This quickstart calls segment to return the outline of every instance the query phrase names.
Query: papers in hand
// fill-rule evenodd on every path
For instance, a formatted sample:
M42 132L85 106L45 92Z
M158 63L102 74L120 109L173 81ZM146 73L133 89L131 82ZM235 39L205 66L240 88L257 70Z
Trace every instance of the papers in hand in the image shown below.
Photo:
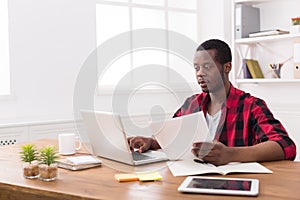
M181 160L179 161L170 161L167 163L170 170L174 176L184 176L201 174L214 173L225 175L229 173L273 173L273 172L260 164L256 162L242 163L230 163L226 165L218 166L217 166L210 164L203 164L195 162L192 160Z
M192 146L194 142L213 142L213 135L210 134L204 115L202 111L195 113L161 121L152 122L150 125L152 131L155 138L161 147L163 151L167 156L169 160L192 159L193 155L191 152Z

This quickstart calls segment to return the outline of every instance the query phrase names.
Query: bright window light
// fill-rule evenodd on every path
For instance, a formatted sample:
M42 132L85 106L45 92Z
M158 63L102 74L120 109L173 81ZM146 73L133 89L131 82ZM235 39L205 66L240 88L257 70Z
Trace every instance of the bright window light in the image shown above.
M197 15L197 0L117 0L97 0L96 11L97 37L97 45L99 46L115 36L123 33L132 31L128 36L128 47L131 48L126 54L118 57L119 60L113 60L105 70L99 70L102 72L98 81L99 87L113 88L124 80L130 80L125 84L134 85L141 82L144 77L135 73L136 70L139 74L139 69L144 66L153 66L156 70L155 66L161 67L160 73L148 72L147 76L153 76L162 83L176 83L176 78L170 73L175 71L181 74L185 81L190 82L194 82L194 72L191 64L182 58L170 54L169 48L169 44L173 42L167 31L164 37L159 39L164 49L132 49L137 39L134 30L141 29L150 28L174 31L186 36L194 41L198 40L197 29L198 22ZM98 55L98 60L101 60L102 55Z
M0 0L0 95L10 95L10 79L9 58L9 45L8 26L8 8L7 1L9 0Z

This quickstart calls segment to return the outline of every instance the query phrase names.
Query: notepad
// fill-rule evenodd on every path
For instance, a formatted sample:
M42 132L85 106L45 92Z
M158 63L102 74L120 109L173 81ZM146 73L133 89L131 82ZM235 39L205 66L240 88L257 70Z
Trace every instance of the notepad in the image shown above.
M146 181L158 181L162 180L162 176L157 172L140 172L142 173L137 173L137 178L138 176L139 181L145 182Z
M140 173L130 174L132 173L119 174L115 174L115 179L120 182L138 181L144 182L149 181L157 181L162 180L162 176L158 173L160 172L138 172Z
M122 182L138 181L139 179L136 174L115 174L115 176L114 176L117 181Z

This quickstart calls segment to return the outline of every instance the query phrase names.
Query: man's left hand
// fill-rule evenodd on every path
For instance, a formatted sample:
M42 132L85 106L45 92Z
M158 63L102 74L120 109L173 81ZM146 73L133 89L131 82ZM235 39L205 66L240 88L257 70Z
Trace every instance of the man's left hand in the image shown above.
M230 148L226 146L220 142L216 141L213 141L213 143L205 142L197 142L193 144L192 153L197 157L201 159L205 162L213 164L217 166L222 165L229 164L227 163L231 162L231 153Z

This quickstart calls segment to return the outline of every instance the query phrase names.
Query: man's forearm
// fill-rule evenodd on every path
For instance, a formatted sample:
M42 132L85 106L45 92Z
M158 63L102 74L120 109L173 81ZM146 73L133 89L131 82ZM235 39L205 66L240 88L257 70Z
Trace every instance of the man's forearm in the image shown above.
M266 142L260 143L256 145L247 147L234 147L230 148L230 150L232 157L231 162L245 162L264 161L283 160L284 158L284 152L280 145L277 142L273 141L268 141Z

